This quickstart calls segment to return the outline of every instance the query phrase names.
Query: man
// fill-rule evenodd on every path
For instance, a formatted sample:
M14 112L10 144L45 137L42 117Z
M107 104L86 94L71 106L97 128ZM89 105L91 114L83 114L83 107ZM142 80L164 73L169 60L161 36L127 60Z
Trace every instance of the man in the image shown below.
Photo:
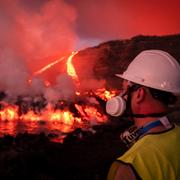
M106 109L107 113L113 116L119 116L123 115L127 116L134 121L134 126L132 127L121 135L122 140L130 147L129 150L116 160L111 167L108 176L108 180L116 180L127 179L131 180L135 179L154 180L169 180L180 179L180 127L170 122L166 115L168 114L170 107L172 108L176 101L176 97L180 95L180 66L176 60L168 53L160 50L147 50L141 52L130 64L127 69L122 75L118 74L116 75L124 80L123 85L123 92L118 96L113 98L107 102Z

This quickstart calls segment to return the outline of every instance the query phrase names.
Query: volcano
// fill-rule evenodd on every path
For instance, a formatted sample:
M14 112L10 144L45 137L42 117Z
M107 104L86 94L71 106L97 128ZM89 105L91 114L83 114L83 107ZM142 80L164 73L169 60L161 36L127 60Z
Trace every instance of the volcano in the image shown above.
M106 101L117 94L121 88L121 84L114 74L123 72L134 57L143 50L150 49L159 49L167 51L175 57L180 63L180 35L172 35L170 36L138 36L125 40L117 40L106 42L94 47L89 48L60 57L53 59L51 64L45 66L33 73L36 78L47 77L46 81L42 81L42 88L35 93L20 95L13 97L2 89L0 96L0 126L1 130L0 147L1 156L0 157L0 177L5 179L15 177L21 179L84 179L99 180L106 179L107 173L111 163L117 157L126 151L127 149L119 137L120 133L130 126L131 122L126 119L113 118L108 116L104 109ZM39 88L39 80L30 79L29 83L33 85L37 83ZM172 114L174 120L178 122L180 114Z

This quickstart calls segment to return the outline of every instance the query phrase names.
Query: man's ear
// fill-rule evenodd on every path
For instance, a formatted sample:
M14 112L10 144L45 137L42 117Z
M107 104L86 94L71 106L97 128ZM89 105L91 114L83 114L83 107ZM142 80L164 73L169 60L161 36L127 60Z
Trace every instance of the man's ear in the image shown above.
M136 101L138 104L142 102L145 98L146 92L145 88L141 87L137 89L139 90L136 91L136 96L135 94Z

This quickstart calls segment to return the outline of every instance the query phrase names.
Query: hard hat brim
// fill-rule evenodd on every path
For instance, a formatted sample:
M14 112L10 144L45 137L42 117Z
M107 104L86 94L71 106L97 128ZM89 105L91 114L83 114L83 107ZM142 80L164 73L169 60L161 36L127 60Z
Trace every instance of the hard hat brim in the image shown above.
M120 78L123 79L127 80L128 79L124 78L123 74L115 74L115 76Z
M147 84L140 82L142 83L138 82L137 82L132 79L128 77L125 76L127 75L121 74L115 74L115 76L124 80L125 80L135 83L139 84L149 87L151 86ZM153 87L154 89L158 89L163 91L170 92L174 94L175 96L179 96L180 98L180 93L178 90L176 91L171 92L173 91L169 90L169 91L162 88L163 89L161 89L158 87Z

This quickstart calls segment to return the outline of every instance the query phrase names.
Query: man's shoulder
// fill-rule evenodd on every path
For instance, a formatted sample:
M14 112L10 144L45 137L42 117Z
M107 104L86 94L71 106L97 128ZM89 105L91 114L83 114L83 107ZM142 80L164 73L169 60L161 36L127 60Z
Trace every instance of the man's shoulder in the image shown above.
M153 154L157 156L157 154L161 153L162 154L169 154L169 152L172 152L179 151L180 148L179 147L177 143L179 141L177 141L180 137L180 127L175 126L174 128L168 131L162 133L150 134L146 135L140 139L128 150L120 157L117 159L121 160L134 161L132 160L138 157L146 157L147 154L148 154L147 158L150 155L153 156Z
M139 180L141 179L139 175L135 169L131 164L126 163L122 161L115 161L111 166L110 170L108 174L108 178L106 179L111 180L117 180L121 179L130 180L128 179L135 180Z

